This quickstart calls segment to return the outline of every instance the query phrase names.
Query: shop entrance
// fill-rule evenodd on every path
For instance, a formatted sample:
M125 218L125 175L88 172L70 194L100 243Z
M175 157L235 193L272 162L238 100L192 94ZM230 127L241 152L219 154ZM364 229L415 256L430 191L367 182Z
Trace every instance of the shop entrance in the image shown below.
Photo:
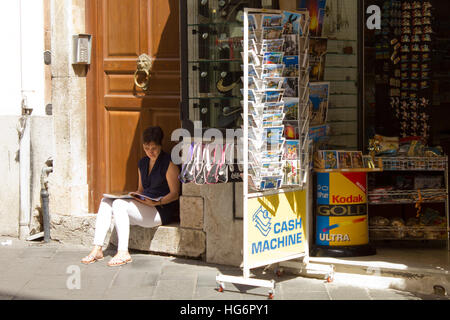
M179 1L172 0L86 0L86 32L93 35L93 41L91 65L87 74L87 132L88 156L89 211L93 213L97 210L102 193L136 190L138 181L137 172L137 162L143 155L141 135L146 126L160 125L164 132L163 149L168 152L173 145L170 141L170 135L173 130L180 127L179 103L180 99L179 23ZM144 54L149 55L152 64L148 80L145 69L136 73L138 57Z

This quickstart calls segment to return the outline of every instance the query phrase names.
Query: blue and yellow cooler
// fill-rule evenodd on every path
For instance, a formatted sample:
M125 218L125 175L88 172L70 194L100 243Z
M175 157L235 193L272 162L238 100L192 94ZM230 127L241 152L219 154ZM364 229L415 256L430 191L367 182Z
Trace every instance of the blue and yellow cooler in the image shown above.
M369 245L368 230L367 183L366 172L317 172L317 179L316 235L315 240L315 246L311 253L314 256L358 256L375 254L375 250Z

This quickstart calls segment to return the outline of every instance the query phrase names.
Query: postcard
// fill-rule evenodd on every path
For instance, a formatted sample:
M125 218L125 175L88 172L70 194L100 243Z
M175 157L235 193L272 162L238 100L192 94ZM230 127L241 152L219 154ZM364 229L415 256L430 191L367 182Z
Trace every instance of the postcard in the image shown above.
M254 50L255 52L259 52L258 49L257 43L255 39L249 38L248 45L248 50ZM244 40L241 40L242 50L245 50L243 49L245 45Z
M364 165L362 152L358 151L353 151L352 153L351 151L352 161L353 168L364 168Z
M256 104L261 103L262 95L256 91L252 89L249 89L248 92L248 100L249 102L258 103ZM244 94L244 89L240 89L240 90L243 96Z
M309 138L314 142L316 142L323 139L327 137L330 129L329 125L319 125L321 126L317 126L311 127L309 129Z
M299 145L299 141L297 140L286 140L285 144L284 145L283 156L283 160L296 160L298 159Z
M323 81L324 79L325 62L327 50L327 46L328 38L315 38L310 40L309 58L310 64L310 74L309 78L313 81Z
M262 177L262 180L260 184L260 189L265 190L272 189L276 189L281 187L283 176L272 176L268 177Z
M261 88L262 82L258 79L254 77L248 77L248 88L257 91L261 90ZM241 80L243 84L244 82L244 77L241 77Z
M283 58L283 62L285 66L283 73L284 78L285 77L298 77L299 75L299 57L297 56L284 56Z
M283 73L284 67L284 65L282 64L264 64L262 68L262 74L261 78L270 77L281 77Z
M337 169L338 167L338 156L337 151L332 150L330 151L323 151L323 157L325 161L325 169Z
M250 77L254 77L258 78L260 77L259 73L256 68L255 65L251 64L249 64L248 67L248 76ZM244 70L244 65L241 65L242 70Z
M310 109L311 110L310 121L310 126L315 126L325 124L327 116L328 109L329 93L329 88L330 82L310 82L309 85L309 99L312 105Z
M283 112L284 108L284 102L281 102L277 103L265 103L264 106L263 112L264 114L271 113L279 113Z
M338 164L339 169L351 169L352 167L352 156L351 152L341 151L338 152L339 158L339 166Z
M284 126L277 126L279 127L274 127L264 128L264 139L267 141L272 141L278 143L283 137L282 138L283 134Z
M286 123L285 122L285 126L284 137L287 139L297 139L299 138L299 134L298 121L291 121Z
M286 77L283 82L282 85L282 89L284 89L285 90L284 95L284 97L289 98L293 98L298 97L299 88L298 85L298 78L296 77Z
M271 91L266 91L262 94L262 98L261 102L264 103L279 103L283 95L283 91L281 90L269 90Z
M284 52L265 52L263 56L263 64L282 64L283 62L283 60Z
M284 176L283 181L283 185L299 185L300 183L300 161L296 160L288 160L287 162L286 160L283 169Z
M283 85L284 78L280 77L273 77L275 78L270 77L266 77L262 83L262 90L266 90L271 89L277 90L282 88L282 83Z
M285 115L283 114L285 113L271 113L267 114L264 114L263 117L263 121L282 121Z
M248 14L248 24L249 28L254 30L258 29L258 26L257 25L255 16L252 14Z
M282 23L283 29L283 34L298 34L302 35L302 31L301 27L303 18L303 14L285 11L283 13Z
M263 174L273 173L277 173L278 175L280 174L284 164L283 162L263 162L261 168L261 172L265 173Z
M267 113L269 114L264 114L262 118L262 126L265 127L270 127L281 126L283 123L284 113Z
M298 39L297 35L292 34L290 35L283 35L284 42L283 47L284 54L287 56L293 55L294 56L299 54L299 46Z
M261 63L259 58L257 55L255 50L254 49L250 49L248 53L248 63L254 65L255 67L260 66ZM241 56L244 61L244 52L241 52Z
M313 0L315 1L307 0L298 0L297 3L297 10L302 11L309 11L311 21L317 21L313 28L311 25L310 37L318 37L322 36L322 32L325 14L326 8L326 0Z
M261 128L262 126L262 121L259 117L252 114L249 114L248 117L248 122L249 126L255 127L257 128ZM242 117L244 117L243 114L242 115L241 113Z
M297 98L283 98L284 106L285 120L298 120L299 104L299 99Z
M280 14L267 14L262 16L262 27L267 27L282 26L282 22L283 16Z
M262 38L265 39L271 40L280 39L283 31L283 27L279 26L275 26L271 27L263 27L263 29Z
M268 52L281 52L283 51L284 39L281 39L269 40L266 39L262 41L261 52L261 53Z
M249 101L248 102L248 110L249 114L252 114L256 116L262 117L264 108L263 107L264 105L253 103L255 102ZM244 101L241 101L241 106L244 107Z

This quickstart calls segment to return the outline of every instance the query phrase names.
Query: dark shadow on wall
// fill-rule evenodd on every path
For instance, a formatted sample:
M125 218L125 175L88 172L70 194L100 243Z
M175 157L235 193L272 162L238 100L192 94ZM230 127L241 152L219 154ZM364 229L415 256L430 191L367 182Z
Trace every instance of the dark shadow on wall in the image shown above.
M142 133L148 126L159 126L163 129L164 135L162 145L165 152L170 153L177 142L171 142L171 135L174 130L181 127L180 114L180 58L179 25L179 0L153 0L148 2L150 18L148 19L149 23L167 15L162 27L158 24L148 26L148 34L149 48L141 48L142 53L148 54L153 60L147 91L134 86L133 95L141 99L141 105L139 119L134 135L132 146L126 167L126 180L123 190L136 190L138 185L137 168L137 161L145 155L142 146ZM160 27L162 32L158 34Z

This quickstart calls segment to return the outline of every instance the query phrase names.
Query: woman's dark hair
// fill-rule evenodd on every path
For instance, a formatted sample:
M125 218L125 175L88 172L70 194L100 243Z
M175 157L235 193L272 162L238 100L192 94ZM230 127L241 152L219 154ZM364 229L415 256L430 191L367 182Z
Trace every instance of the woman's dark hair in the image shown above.
M164 134L162 130L159 126L152 126L147 128L146 128L143 133L143 143L146 144L153 142L158 145L162 145L162 141L164 136Z

